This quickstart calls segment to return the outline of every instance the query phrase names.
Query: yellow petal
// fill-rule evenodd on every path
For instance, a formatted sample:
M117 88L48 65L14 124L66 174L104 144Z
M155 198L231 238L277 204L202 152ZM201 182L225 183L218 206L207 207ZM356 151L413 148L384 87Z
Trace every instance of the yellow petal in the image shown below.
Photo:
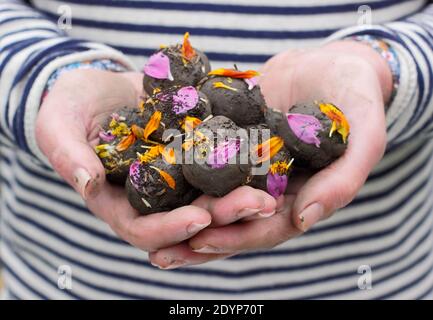
M190 132L199 125L202 121L195 117L187 116L183 119L181 127L185 132Z
M182 47L182 57L187 60L191 60L194 56L195 58L196 53L189 40L189 32L184 33L184 37ZM186 61L183 62L186 63Z
M143 133L143 137L146 139L156 130L157 130L160 124L161 119L162 115L160 111L155 111L151 117L145 128Z
M332 122L332 124L329 135L331 138L333 132L337 131L342 137L344 143L346 143L348 136L350 132L350 126L345 116L341 110L340 110L334 105L330 103L317 103L322 113L324 113Z
M133 134L134 134L136 138L141 139L145 138L144 137L144 129L134 124L131 126L131 130Z
M256 146L254 151L257 158L257 163L261 163L270 159L276 154L280 151L284 144L284 142L282 138L275 136Z
M213 87L216 88L221 88L233 91L239 91L235 88L231 87L227 85L222 82L215 82L214 84L213 82Z
M277 173L281 175L286 174L289 170L294 160L293 158L289 161L291 162L282 161L278 161L274 163L270 166L270 171L272 174L276 174Z
M159 146L159 151L164 158L166 162L172 165L176 164L176 161L174 148L168 148L162 145Z
M253 70L241 71L240 71L232 69L219 68L221 69L216 69L208 73L208 75L226 76L227 77L242 79L249 79L260 75L259 72Z
M139 154L139 159L141 163L148 163L152 161L160 155L160 145L154 145L156 146L152 146L147 152L143 154Z

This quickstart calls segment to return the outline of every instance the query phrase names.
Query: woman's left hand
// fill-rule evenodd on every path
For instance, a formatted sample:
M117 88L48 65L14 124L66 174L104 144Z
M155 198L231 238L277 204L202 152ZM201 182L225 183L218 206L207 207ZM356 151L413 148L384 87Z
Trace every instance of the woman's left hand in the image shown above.
M239 221L229 224L211 225L186 242L154 252L149 255L152 263L162 268L173 268L172 262L176 261L175 267L204 263L212 260L225 258L246 251L271 248L288 240L304 232L320 220L330 217L334 212L350 203L363 185L372 169L382 158L386 145L386 133L384 103L390 96L392 85L392 76L386 61L372 49L366 45L350 41L343 41L329 44L323 47L306 51L290 50L275 56L266 63L262 71L261 88L269 107L287 111L297 101L312 101L316 100L334 103L344 112L351 126L348 148L343 156L327 167L310 177L298 177L289 181L289 194L278 199L276 213L269 217L257 220ZM205 207L213 215L222 215L217 208ZM192 205L203 206L210 202L199 199ZM218 201L222 207L227 200L223 198ZM252 192L246 187L242 187L244 192Z

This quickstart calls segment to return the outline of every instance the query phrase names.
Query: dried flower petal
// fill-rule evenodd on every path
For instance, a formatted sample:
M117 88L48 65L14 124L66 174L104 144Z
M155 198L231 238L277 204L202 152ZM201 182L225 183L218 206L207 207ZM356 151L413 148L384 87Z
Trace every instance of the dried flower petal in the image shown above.
M145 151L147 152L143 154L139 154L138 158L139 158L140 163L148 163L154 160L159 156L161 152L160 145L156 145L151 147L150 147L148 151Z
M199 96L197 91L194 87L190 86L187 86L182 88L178 90L176 95L173 96L173 111L177 114L181 114L186 112L196 107L198 103L199 99Z
M159 111L155 111L152 115L144 130L143 135L144 139L148 139L149 136L155 131L159 128L160 123L162 115L163 114Z
M319 131L323 130L322 126L319 120L315 117L311 115L300 114L294 113L288 113L287 116L288 124L295 136L303 142L309 144L314 144L318 147L320 147L320 141L318 137Z
M278 161L272 164L270 167L269 171L273 174L277 174L282 175L287 174L294 160L293 157L290 162L282 161Z
M153 78L160 79L167 79L173 81L173 77L171 73L170 65L170 61L168 57L162 52L157 52L150 57L147 63L144 68L144 73L149 76Z
M196 52L192 46L189 40L189 32L184 33L184 37L182 47L181 49L182 53L182 58L187 59L185 60L190 60L196 56Z
M332 126L328 137L332 137L333 132L336 131L341 135L344 143L346 143L350 130L349 124L345 116L341 110L340 110L334 105L330 103L319 103L320 111L325 114L332 122Z
M127 150L129 147L135 143L136 139L135 135L131 134L122 139L116 147L116 150L120 152Z
M100 131L99 133L99 137L102 141L107 142L111 142L115 139L115 135L114 135L109 131Z
M250 91L255 88L254 87L258 85L258 77L255 77L251 78L247 78L243 80L247 83L248 87L248 91L249 89Z
M171 189L175 190L176 184L175 180L174 179L170 174L156 167L152 166L150 166L150 167L158 172L167 184Z
M257 163L261 163L265 161L270 160L274 155L278 153L283 146L284 142L282 138L277 136L275 136L271 138L260 144L256 146L254 151L257 158Z
M172 165L176 164L176 161L174 148L168 148L162 145L159 145L159 151L161 155L162 155L166 162Z
M136 138L141 139L145 138L144 137L144 129L134 124L131 126L131 130L133 134L134 134Z
M201 124L202 120L199 119L199 118L188 116L187 116L183 119L181 127L186 133L190 132L199 125Z
M240 139L231 139L220 144L212 150L208 157L207 162L212 168L216 169L223 168L228 162L232 158L239 152L240 148Z
M219 68L221 69L216 69L208 73L208 75L226 76L227 77L242 79L247 79L255 77L260 75L259 72L253 70L241 71L231 69Z
M130 167L129 170L129 176L131 184L138 190L139 188L140 172L139 167L140 169L140 161L136 160L138 161L133 162Z
M267 175L267 192L275 198L277 198L282 195L285 191L287 187L288 179L287 175L284 175L274 174L270 172Z
M231 87L227 85L222 82L214 82L213 85L214 88L221 88L233 91L239 91L235 88Z

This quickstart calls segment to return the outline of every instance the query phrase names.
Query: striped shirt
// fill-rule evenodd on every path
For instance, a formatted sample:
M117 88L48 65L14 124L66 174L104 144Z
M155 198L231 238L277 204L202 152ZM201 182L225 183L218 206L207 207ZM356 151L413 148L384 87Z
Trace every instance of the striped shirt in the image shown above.
M35 0L28 2L16 0L0 0L0 116L1 256L4 265L5 297L21 299L177 298L232 299L356 298L365 299L396 298L420 299L433 297L433 72L433 7L425 0L302 0L219 0L148 1L144 0ZM305 234L269 250L244 253L226 260L168 271L162 271L150 265L146 254L122 241L105 224L90 213L79 196L48 166L35 141L34 124L43 91L49 77L57 69L73 62L100 59L115 59L131 69L140 70L149 54L161 44L177 43L185 31L190 31L195 46L208 53L214 67L229 66L235 63L241 68L256 69L272 55L293 47L318 45L327 38L331 40L353 35L370 35L383 38L396 50L401 65L399 90L387 112L388 147L385 157L377 166L354 201L329 219L318 224ZM59 266L69 266L72 271L72 290L58 289ZM357 284L362 278L363 265L371 269L372 285L371 290L361 290ZM367 8L371 9L372 24L359 26L359 19L369 17ZM72 29L58 27L64 25L70 11L72 15Z

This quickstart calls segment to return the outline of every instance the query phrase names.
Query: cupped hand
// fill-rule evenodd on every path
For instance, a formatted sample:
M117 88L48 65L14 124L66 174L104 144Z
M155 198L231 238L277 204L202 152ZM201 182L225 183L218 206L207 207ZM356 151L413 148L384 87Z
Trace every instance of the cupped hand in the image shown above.
M186 242L154 252L150 256L153 263L166 268L170 261L176 261L176 266L202 263L231 256L245 251L270 248L282 243L304 232L320 220L330 217L335 211L351 202L365 182L370 172L382 157L386 146L386 134L384 104L389 98L392 85L391 73L387 64L375 51L366 45L350 41L330 43L320 48L305 50L290 50L273 57L264 66L260 84L268 106L286 112L295 102L322 101L334 103L344 112L351 126L348 148L344 155L329 166L313 175L305 175L292 178L289 182L289 194L278 199L276 213L269 218L207 228Z
M94 150L94 146L98 143L100 126L113 111L120 107L127 106L133 107L138 105L142 91L142 73L118 73L96 70L73 70L60 76L43 102L36 123L36 138L41 151L46 155L54 170L70 184L82 196L90 210L98 217L107 223L124 240L141 249L149 252L175 245L193 236L212 222L216 225L233 222L238 219L256 214L255 208L260 208L267 212L275 210L275 201L262 191L238 192L221 199L203 197L196 200L199 205L184 206L171 211L142 216L129 205L124 188L106 182L104 169Z

